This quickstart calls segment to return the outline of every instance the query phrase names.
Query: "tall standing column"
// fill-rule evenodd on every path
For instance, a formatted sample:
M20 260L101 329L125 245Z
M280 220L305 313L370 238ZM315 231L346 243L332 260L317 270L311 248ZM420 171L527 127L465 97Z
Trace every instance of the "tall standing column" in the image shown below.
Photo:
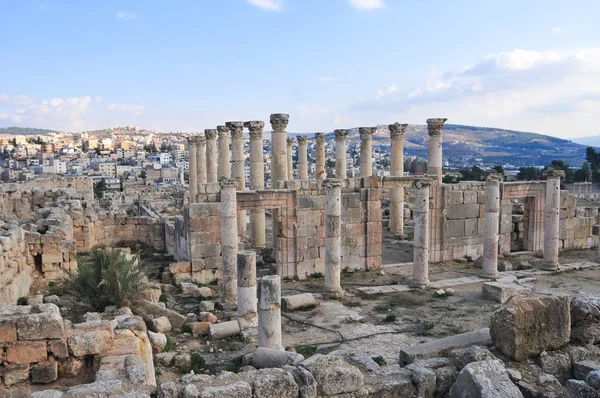
M245 188L244 162L243 131L244 126L243 122L226 122L226 127L230 130L231 138L231 150L232 154L231 161L231 177L237 181L237 190L242 192ZM237 214L238 226L238 233L241 235L245 233L246 227L246 212L243 210L239 210Z
M218 177L225 177L229 178L231 176L230 171L230 141L231 141L229 129L223 125L217 126L218 136L218 165L217 169Z
M263 142L262 133L263 135L264 122L260 121L250 121L243 124L249 129L250 141L250 189L255 190L264 190L264 165ZM251 241L252 247L265 247L265 209L256 209L250 216Z
M491 174L486 178L485 201L484 238L483 258L482 271L482 276L486 278L496 279L499 275L498 270L498 254L499 232L500 193L499 184L503 177L498 174Z
M189 165L188 169L189 175L189 197L188 199L189 203L196 203L197 199L197 190L198 186L197 171L196 161L197 157L197 136L191 136L186 140L188 140L189 150Z
M217 173L217 140L216 142L217 134L217 130L213 129L205 129L205 135L207 143L206 148L206 161L207 179L207 183L214 183L218 182Z
M222 257L222 297L221 299L224 304L237 305L237 256L238 246L236 188L237 184L235 179L225 177L221 177L219 181L221 188L221 235Z
M207 172L206 165L207 167L206 156L206 137L198 135L197 138L197 154L196 159L198 186L202 184L206 184L207 180Z
M297 152L298 156L298 179L303 180L308 180L308 169L307 150L307 146L308 136L297 136L298 146Z
M294 140L290 137L289 136L286 140L287 146L287 180L292 180L294 179L293 174L293 156L292 158L293 144Z
M544 244L542 269L547 270L558 270L559 236L560 210L560 178L565 176L565 172L561 170L555 170L548 167L547 172L545 209L544 230Z
M342 181L339 179L329 179L324 181L326 196L326 206L325 221L326 225L325 256L325 291L337 295L342 295L341 280L341 266L342 262L341 251L341 191Z
M408 124L395 123L389 126L391 141L391 176L404 176L404 159L403 155L404 143L404 134ZM390 192L390 222L389 224L390 232L396 235L403 235L404 207L404 188L392 188Z
M341 179L347 178L346 169L346 138L348 134L348 130L342 129L334 130L336 151L336 178Z
M376 127L360 127L359 132L361 140L360 161L360 173L361 177L369 177L373 175L372 170L372 136L376 131Z
M289 115L285 114L272 114L270 117L270 122L272 127L271 142L272 153L271 156L271 174L272 186L275 186L275 181L284 181L288 178L287 163L288 163L286 142L287 136L286 128L289 120Z
M271 348L269 349L283 350L281 324L281 307L280 309L281 298L280 277L277 275L262 276L258 281L258 347Z
M411 286L417 288L425 288L429 286L428 270L429 262L429 189L433 181L429 178L422 178L414 181L414 186L417 190L415 202L414 219L414 238L413 261L413 272Z
M431 119L427 119L428 130L430 138L428 148L427 173L430 176L434 178L434 183L438 184L442 184L442 135L444 128L444 124L447 119L445 118L435 118Z
M256 254L252 251L242 251L237 254L237 270L238 274L237 279L238 288L237 295L237 314L241 329L246 329L258 326L257 309L257 291L256 268Z
M322 180L326 178L325 161L325 133L315 133L316 146L315 179Z

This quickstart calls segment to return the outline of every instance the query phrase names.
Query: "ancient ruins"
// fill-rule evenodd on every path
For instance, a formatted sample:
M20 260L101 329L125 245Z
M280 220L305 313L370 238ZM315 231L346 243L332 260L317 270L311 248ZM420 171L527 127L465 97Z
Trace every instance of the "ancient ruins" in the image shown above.
M312 174L307 149L310 137L287 135L288 114L271 114L271 182L265 180L263 121L232 121L189 137L189 187L185 198L177 193L147 192L149 199L177 209L176 215L139 205L131 215L123 209L135 202L130 198L115 199L108 208L100 206L86 177L0 185L0 396L13 397L447 397L600 397L600 295L595 250L585 261L569 256L598 246L598 207L577 207L577 198L592 198L590 185L575 185L573 194L561 189L562 171L548 168L542 181L506 182L498 173L476 182L442 183L442 143L446 118L428 119L427 175L407 175L404 171L404 134L407 124L393 123L386 132L391 140L390 176L373 176L372 148L376 127L360 127L360 177L346 177L347 130L335 130L335 174L327 175L324 133L315 133L316 155ZM148 286L128 308L105 307L104 311L75 314L77 305L54 293L69 273L77 269L77 256L103 246L131 255L130 247L148 249ZM468 320L478 326L466 331L450 319L452 332L434 339L426 308L445 299L458 315L462 305L485 320ZM587 291L565 294L555 278L586 278ZM209 370L201 354L224 356L239 349L235 370L222 361ZM385 253L389 245L408 245L411 259L389 262ZM379 300L384 315L371 324L356 313L374 306L367 301ZM316 349L305 356L289 342L306 337L309 332ZM245 130L249 138L249 185L245 183ZM419 303L409 323L402 302ZM372 337L372 355L349 344L367 344ZM395 330L381 325L396 323L396 310L405 317ZM396 338L383 344L374 336ZM340 336L322 341L318 336ZM175 368L182 373L169 379ZM265 267L269 256L274 268Z

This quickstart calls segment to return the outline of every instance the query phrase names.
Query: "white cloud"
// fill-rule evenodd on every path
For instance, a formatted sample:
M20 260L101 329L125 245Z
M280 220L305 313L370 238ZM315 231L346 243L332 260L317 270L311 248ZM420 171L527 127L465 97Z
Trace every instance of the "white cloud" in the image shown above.
M360 9L368 9L368 10L381 8L385 7L385 3L381 0L348 0L349 4L354 7Z
M388 94L394 93L394 92L398 91L398 87L397 87L394 82L388 89Z
M119 111L131 114L137 116L141 115L144 111L145 107L141 105L131 104L124 104L110 103L107 108L107 110L112 111Z
M25 123L42 127L59 125L64 128L70 128L77 129L83 125L82 117L88 112L92 97L88 96L68 98L55 98L38 102L26 96L19 96L11 97L4 95L0 95L0 99L4 104L23 106L23 107L12 110L12 114L2 113L2 119L10 118L13 123Z
M560 27L553 27L552 29L552 33L556 34L557 35L562 33L562 28Z
M120 11L116 13L116 19L131 20L139 18L137 14L125 11Z
M5 94L0 93L0 105L28 105L34 102L33 101L32 99L24 95L12 96L12 97Z
M102 101L102 97L100 96L96 96L95 98L95 102L98 103L100 103Z
M336 80L334 77L326 76L322 76L317 78L316 77L316 81L321 82L326 82L324 83L331 82L332 82Z
M247 0L248 3L255 6L260 8L263 9L274 11L279 11L283 10L283 0Z
M0 113L0 120L9 118L9 115L6 113Z
M330 113L332 111L327 107L307 105L297 105L300 112L301 117L310 119L311 121L315 121L319 117Z
M376 98L377 99L379 100L380 99L386 95L384 91L380 89L380 90L377 91Z

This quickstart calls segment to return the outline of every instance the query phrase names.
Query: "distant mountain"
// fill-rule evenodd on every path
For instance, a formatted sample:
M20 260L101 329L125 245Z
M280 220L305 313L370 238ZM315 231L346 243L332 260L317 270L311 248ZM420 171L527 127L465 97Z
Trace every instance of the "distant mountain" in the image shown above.
M573 142L583 145L595 147L600 147L600 135L596 135L598 136L583 137L575 138L572 139Z
M2 127L0 130L0 135L4 134L13 135L46 135L52 133L57 133L57 130L53 130L33 128L23 127Z

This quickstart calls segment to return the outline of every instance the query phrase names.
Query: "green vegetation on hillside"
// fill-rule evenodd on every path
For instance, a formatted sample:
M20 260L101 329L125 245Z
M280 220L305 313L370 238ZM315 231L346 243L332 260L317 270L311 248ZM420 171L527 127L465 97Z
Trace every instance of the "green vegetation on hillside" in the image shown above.
M51 133L55 133L60 132L56 130L42 129L37 128L19 127L2 127L0 130L0 134L21 135L46 135Z

